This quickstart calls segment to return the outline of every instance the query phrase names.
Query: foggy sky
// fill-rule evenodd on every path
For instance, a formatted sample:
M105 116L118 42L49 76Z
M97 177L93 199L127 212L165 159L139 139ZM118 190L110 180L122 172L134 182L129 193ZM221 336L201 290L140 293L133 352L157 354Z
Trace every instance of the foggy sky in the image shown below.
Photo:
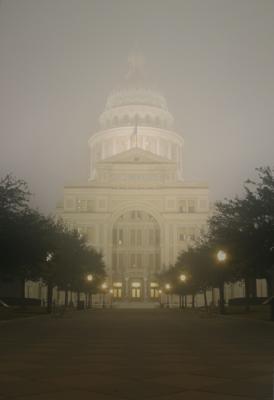
M56 202L62 199L62 187L68 183L86 182L88 178L89 155L87 140L96 129L99 115L104 108L107 96L126 74L128 55L137 42L146 59L146 70L166 97L169 108L175 119L176 130L185 138L184 159L185 180L207 181L210 187L212 200L233 196L240 191L243 181L254 176L255 167L274 164L274 79L274 1L269 0L69 0L1 0L0 8L0 176L10 172L27 181L34 195L33 204L45 212L54 212Z

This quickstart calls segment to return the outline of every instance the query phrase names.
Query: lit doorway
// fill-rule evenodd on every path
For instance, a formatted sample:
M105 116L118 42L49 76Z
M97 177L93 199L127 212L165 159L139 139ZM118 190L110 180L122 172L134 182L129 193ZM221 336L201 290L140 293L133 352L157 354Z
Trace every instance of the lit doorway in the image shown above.
M132 282L131 287L131 298L135 300L137 300L141 298L141 286L140 282Z
M150 298L153 299L158 299L159 295L159 291L158 284L153 282L150 285Z
M116 283L113 283L113 298L116 299L121 299L122 297L122 283L118 282L114 282Z

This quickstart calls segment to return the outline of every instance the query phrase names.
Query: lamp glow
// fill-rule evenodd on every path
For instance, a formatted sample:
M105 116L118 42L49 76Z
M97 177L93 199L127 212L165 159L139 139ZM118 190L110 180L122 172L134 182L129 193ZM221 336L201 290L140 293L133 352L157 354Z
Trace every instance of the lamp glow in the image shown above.
M217 254L217 258L219 262L224 262L227 258L227 253L226 255L225 251L221 250L219 250Z

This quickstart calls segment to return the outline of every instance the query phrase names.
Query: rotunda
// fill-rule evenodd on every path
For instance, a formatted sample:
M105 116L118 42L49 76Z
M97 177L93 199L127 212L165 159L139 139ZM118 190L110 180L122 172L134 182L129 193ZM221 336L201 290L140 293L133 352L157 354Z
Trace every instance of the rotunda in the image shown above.
M99 130L89 138L90 158L90 180L94 179L96 172L95 166L97 162L113 156L135 147L145 150L170 160L176 162L178 167L177 174L178 179L182 179L182 161L183 138L173 130L174 119L168 109L166 100L163 95L151 87L146 78L144 70L144 62L143 57L137 54L133 54L129 57L128 64L128 72L122 84L108 96L105 108L99 118Z

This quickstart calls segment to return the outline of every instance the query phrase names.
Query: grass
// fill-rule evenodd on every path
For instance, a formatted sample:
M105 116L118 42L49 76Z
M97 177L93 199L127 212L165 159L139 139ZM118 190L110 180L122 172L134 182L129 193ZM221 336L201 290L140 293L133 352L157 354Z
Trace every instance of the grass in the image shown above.
M46 308L38 306L28 306L22 307L16 306L12 306L8 308L4 307L0 307L0 321L3 320L9 320L19 318L24 318L31 317L33 316L46 314Z
M268 321L270 320L270 306L268 305L257 305L255 306L250 306L250 308L249 312L246 311L244 306L228 306L227 309L227 314L230 315L237 316L243 318L249 318Z

